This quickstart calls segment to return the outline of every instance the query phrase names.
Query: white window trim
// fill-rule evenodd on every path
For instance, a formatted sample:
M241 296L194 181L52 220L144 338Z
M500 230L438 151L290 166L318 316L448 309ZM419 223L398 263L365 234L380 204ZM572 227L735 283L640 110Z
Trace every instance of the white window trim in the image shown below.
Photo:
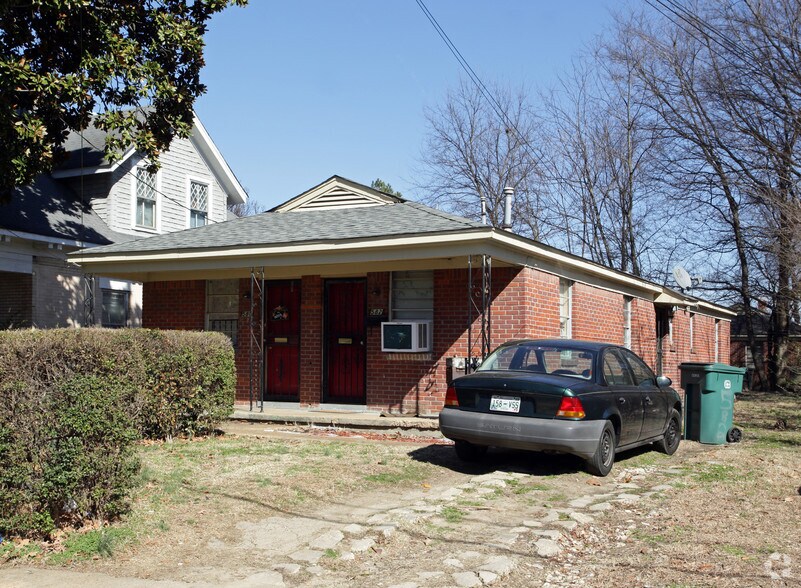
M715 319L715 341L714 358L715 364L719 362L720 325L720 319Z
M213 202L213 183L210 179L197 176L187 175L185 185L185 195L186 209L185 220L187 228L191 228L191 215L192 211L191 202L191 187L193 182L207 186L207 225L212 224L215 222L212 218Z
M691 353L694 349L695 337L694 331L695 329L695 313L691 312L689 314L689 347Z
M573 291L574 281L564 278L560 278L558 295L559 299L559 306L560 338L571 339L572 337L572 313ZM562 314L562 285L567 283L566 295L567 293L567 313L566 318ZM565 326L564 333L562 332L563 318L565 318L564 326Z
M623 327L624 331L623 343L626 348L631 349L632 343L632 322L633 298L628 296L624 296L624 307L623 311L624 315L624 323Z
M142 226L137 224L137 197L138 169L147 165L147 162L143 160L139 163L131 168L131 228L134 230L153 234L157 234L161 233L161 222L163 201L161 193L161 183L162 179L161 168L155 172L155 182L155 228Z

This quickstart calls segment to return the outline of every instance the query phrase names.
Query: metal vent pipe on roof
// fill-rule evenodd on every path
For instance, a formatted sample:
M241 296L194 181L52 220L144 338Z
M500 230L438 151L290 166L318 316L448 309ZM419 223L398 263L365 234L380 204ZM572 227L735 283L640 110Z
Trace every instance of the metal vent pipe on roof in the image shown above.
M503 230L510 230L512 227L512 201L514 193L514 187L506 186L503 191L504 197L504 218L502 226Z

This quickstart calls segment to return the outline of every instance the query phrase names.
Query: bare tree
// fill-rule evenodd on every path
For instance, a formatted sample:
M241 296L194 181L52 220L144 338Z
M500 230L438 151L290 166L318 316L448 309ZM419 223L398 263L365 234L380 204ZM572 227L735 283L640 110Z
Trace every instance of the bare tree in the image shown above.
M537 239L544 238L541 214L550 210L540 202L537 154L531 142L537 122L524 90L513 92L498 85L490 89L495 101L488 101L475 85L463 80L458 87L449 93L443 103L426 111L429 130L421 161L422 167L417 188L425 194L424 200L428 203L470 218L480 219L482 199L486 203L487 221L494 226L500 226L503 220L504 188L509 185L515 189L514 214L514 230Z
M547 122L542 140L547 147L547 163L544 167L561 230L555 232L556 239L570 251L611 267L638 275L661 277L663 271L665 227L674 216L657 196L653 174L655 155L659 147L659 133L649 124L648 115L635 86L632 68L628 62L612 62L602 46L585 58L575 62L573 69L545 99Z
M786 357L790 318L799 301L799 192L801 112L801 44L799 34L801 9L795 0L746 0L738 3L702 2L690 10L674 1L658 20L633 19L620 24L621 40L614 58L632 67L648 106L671 143L665 154L663 172L671 197L680 204L696 228L689 238L696 250L706 252L714 287L742 306L755 361L761 358L754 328L755 301L767 303L772 313L768 331L767 385L775 390L786 373Z

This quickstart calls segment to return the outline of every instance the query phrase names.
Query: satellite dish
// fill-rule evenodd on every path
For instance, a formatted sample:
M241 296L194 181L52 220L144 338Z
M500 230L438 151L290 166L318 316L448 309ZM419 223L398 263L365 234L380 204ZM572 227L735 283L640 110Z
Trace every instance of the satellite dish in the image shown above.
M691 288L692 284L692 279L688 272L687 272L685 268L679 265L673 269L673 275L674 279L678 285L682 290Z

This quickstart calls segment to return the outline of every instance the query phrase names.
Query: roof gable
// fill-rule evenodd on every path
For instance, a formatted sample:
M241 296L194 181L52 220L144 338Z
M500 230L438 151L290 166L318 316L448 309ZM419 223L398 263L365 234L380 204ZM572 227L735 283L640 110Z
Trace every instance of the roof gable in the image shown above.
M104 150L107 133L90 124L88 128L80 132L74 131L69 134L64 145L68 158L56 169L52 172L52 176L58 179L113 172L137 152L133 147L128 148L118 160L109 161ZM221 154L197 116L195 116L189 141L206 163L210 170L226 193L230 204L240 204L247 201L248 195Z
M335 175L320 184L282 204L277 206L269 211L279 213L296 211L325 210L374 206L406 202L402 198L384 193L368 186Z

